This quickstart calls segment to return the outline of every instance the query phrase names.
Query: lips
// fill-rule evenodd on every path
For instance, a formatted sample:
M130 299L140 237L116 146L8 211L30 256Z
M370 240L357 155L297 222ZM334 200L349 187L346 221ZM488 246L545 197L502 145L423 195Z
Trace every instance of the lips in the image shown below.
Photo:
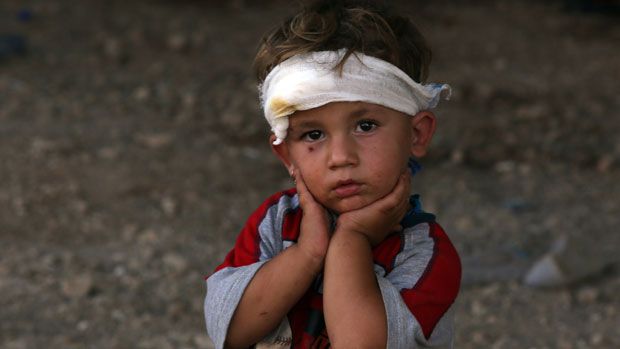
M350 179L348 180L338 181L336 186L333 190L337 197L341 199L356 195L360 192L362 188L361 184Z

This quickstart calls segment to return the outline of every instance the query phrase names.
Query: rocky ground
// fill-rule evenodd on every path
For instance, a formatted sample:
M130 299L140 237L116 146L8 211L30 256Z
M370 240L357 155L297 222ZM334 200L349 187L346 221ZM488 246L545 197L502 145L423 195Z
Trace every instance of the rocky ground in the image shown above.
M0 348L209 348L202 315L203 279L225 255L246 217L266 196L291 184L266 143L267 127L260 114L250 64L259 36L292 9L288 1L151 1L3 0L0 4L0 36L11 33L25 40L25 55L0 46ZM402 7L412 14L433 45L435 56L430 80L450 83L454 89L453 100L439 107L439 131L422 173L414 180L414 189L422 194L426 209L437 214L463 257L464 283L457 307L457 348L620 348L620 277L617 256L620 198L620 79L618 18L598 13L569 12L557 1L423 1ZM578 242L562 257L591 269L586 278L564 286L541 290L523 285L523 274L561 237Z

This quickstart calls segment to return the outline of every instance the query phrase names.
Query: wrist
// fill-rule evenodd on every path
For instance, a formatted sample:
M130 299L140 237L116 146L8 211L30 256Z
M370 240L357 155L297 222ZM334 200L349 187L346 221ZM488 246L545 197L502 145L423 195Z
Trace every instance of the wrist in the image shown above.
M302 261L302 263L305 267L304 269L313 275L317 275L323 268L325 257L325 255L318 255L309 251L305 249L298 243L293 245L288 249L292 249L295 254L295 259Z
M358 241L367 243L369 247L375 246L374 245L372 238L367 234L361 231L353 229L350 229L346 227L340 227L336 229L336 230L332 239L336 238L336 240L344 241L345 243L348 241Z
M342 228L336 230L332 238L333 241L330 244L330 248L332 245L347 246L368 246L368 248L372 249L373 244L370 237L364 233L356 230Z

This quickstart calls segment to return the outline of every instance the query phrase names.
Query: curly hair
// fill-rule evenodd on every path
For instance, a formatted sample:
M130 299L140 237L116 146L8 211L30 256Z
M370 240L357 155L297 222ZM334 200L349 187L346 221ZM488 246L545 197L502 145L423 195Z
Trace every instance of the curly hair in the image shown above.
M432 54L428 44L410 19L395 13L384 5L370 1L348 0L319 0L313 2L269 32L262 40L254 60L254 72L259 83L263 81L271 70L281 62L295 55L311 52L346 49L346 53L334 69L341 69L347 58L356 51L391 63L401 69L417 82L423 82L427 77Z

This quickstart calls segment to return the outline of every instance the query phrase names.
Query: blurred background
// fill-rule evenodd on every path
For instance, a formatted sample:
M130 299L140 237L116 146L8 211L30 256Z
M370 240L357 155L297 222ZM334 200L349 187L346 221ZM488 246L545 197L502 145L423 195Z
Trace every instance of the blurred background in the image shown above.
M211 348L203 320L204 279L223 258L249 214L269 195L292 184L267 145L268 128L259 109L251 62L260 36L296 8L290 1L54 0L0 0L0 348ZM453 99L438 108L438 130L429 156L421 161L425 169L414 179L413 190L422 194L425 210L436 213L461 254L464 268L462 290L456 306L457 348L620 348L620 280L618 256L620 218L620 31L617 1L439 1L391 1L414 19L433 46L434 59L429 80L453 85Z

